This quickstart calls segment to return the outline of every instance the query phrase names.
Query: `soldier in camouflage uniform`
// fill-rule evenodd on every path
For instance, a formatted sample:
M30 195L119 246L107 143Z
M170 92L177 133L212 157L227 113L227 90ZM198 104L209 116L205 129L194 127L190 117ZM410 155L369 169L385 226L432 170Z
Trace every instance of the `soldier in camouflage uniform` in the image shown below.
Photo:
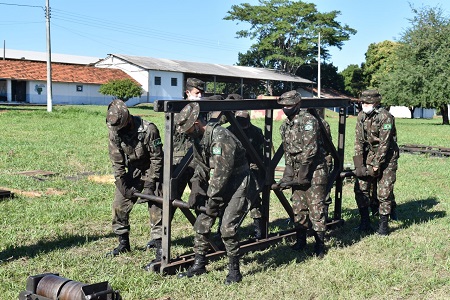
M237 138L226 129L215 123L206 123L205 117L200 115L200 107L198 103L194 102L189 104L180 112L177 124L179 131L187 133L194 140L195 163L196 167L194 176L199 182L207 184L207 193L206 212L199 215L194 225L195 235L194 244L195 260L193 265L185 273L180 273L179 277L189 277L206 273L206 255L209 248L208 242L211 229L219 212L223 210L222 222L220 230L222 239L229 259L229 272L225 281L225 285L241 281L242 277L239 266L239 243L237 239L237 231L251 204L250 200L256 191L247 160L245 150Z
M354 189L356 200L361 217L361 221L359 229L363 231L372 231L369 214L370 199L369 194L372 185L376 183L377 187L376 193L379 204L379 211L380 219L378 233L381 235L388 235L388 224L389 216L393 211L395 205L394 196L394 184L396 180L396 172L398 167L399 149L397 143L397 137L394 117L385 109L380 106L381 96L377 90L367 90L362 92L360 99L362 103L362 109L357 116L354 159L356 180Z
M248 111L235 111L235 117L249 141L261 159L263 159L263 150L265 141L263 133L261 129L251 123L250 115ZM256 239L260 239L262 235L262 215L261 211L262 199L258 196L253 203L253 205L250 211L250 216L253 220L254 231L254 236ZM246 156L250 164L250 168L254 176L257 180L257 190L261 189L264 182L265 174L261 171L248 153ZM231 131L235 136L239 138L238 129L234 126L229 126L227 129Z
M319 123L321 121L317 119L305 109L300 109L301 96L297 91L293 90L282 94L277 103L284 105L283 111L287 117L281 126L280 129L285 155L285 170L279 186L292 186L292 193L293 209L295 216L294 221L297 229L296 234L297 242L291 247L295 250L300 250L304 249L306 245L307 230L311 224L316 241L315 248L315 254L320 258L324 257L325 250L324 239L326 227L324 209L324 203L326 196L326 190L328 170L326 158L327 152L323 144L323 138Z
M195 208L195 203L198 202L201 206L201 199L206 198L206 193L197 182L190 183L190 181L194 173L194 168L193 161L191 161L182 174L179 174L177 180L173 182L175 186L174 193L175 191L174 199L182 199L183 194L186 187L189 183L190 188L196 192L191 194L191 196L188 201L191 208ZM176 170L192 145L190 137L184 133L174 130L173 135L173 170ZM200 100L204 91L204 82L196 78L188 78L186 81L186 85L185 96L188 101ZM160 237L159 238L150 240L147 245L147 249L155 248L156 257L143 268L147 271L153 270L153 264L161 261L162 253L162 241ZM175 207L171 213L171 220L175 212ZM175 114L175 123L178 116ZM162 210L161 212L161 220L162 218Z
M145 194L154 195L157 191L156 187L162 179L163 161L163 152L161 138L157 127L152 123L130 114L123 100L113 100L108 107L106 118L106 123L109 129L109 154L114 173L116 187L114 200L112 204L112 229L119 239L119 245L108 254L113 256L130 251L129 233L130 229L129 218L130 213L137 199L133 194L141 191ZM161 205L148 202L148 207L150 215L151 237L155 239L161 239L162 235L161 222Z

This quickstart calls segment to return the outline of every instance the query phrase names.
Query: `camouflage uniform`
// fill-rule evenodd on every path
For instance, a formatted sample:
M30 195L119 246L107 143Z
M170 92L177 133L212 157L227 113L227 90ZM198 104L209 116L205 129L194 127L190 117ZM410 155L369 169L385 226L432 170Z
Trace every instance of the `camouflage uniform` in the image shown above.
M263 133L261 129L253 124L249 123L249 126L246 128L242 128L244 133L261 159L263 159L263 150L265 141ZM257 180L257 190L260 190L262 184L265 176L261 171L256 164L247 152L246 158L250 164L250 168L254 176ZM255 201L253 206L250 211L250 217L254 219L262 217L261 210L261 201ZM229 126L227 129L231 131L235 136L239 136L237 135L238 129L233 126ZM245 113L242 111L238 111L236 114L236 118L239 118L240 115Z
M376 177L370 176L358 178L355 183L355 196L358 208L369 207L370 203L369 191L374 179L377 184L377 196L379 203L379 215L388 215L391 213L394 197L394 184L396 180L396 172L398 167L399 149L397 143L397 137L394 117L385 109L381 107L376 107L370 114L360 111L357 117L355 144L355 156L362 155L369 174L374 167L380 168Z
M308 175L311 181L311 186L306 191L297 186L292 188L293 192L292 197L293 205L293 209L297 226L307 229L309 220L314 231L326 231L324 208L324 201L326 197L326 190L328 171L328 167L325 159L326 153L325 149L321 140L321 131L317 119L302 108L299 113L291 120L288 118L284 121L280 128L285 154L285 164L293 167L294 172L298 172L300 165L309 165L309 170Z
M119 237L119 246L107 254L115 256L120 253L130 251L129 236L130 227L129 220L129 215L138 198L132 194L142 191L147 194L159 195L157 187L162 179L163 157L162 144L158 129L154 124L144 120L139 117L130 115L125 103L120 100L114 100L109 105L106 120L109 131L109 142L108 146L110 159L112 164L116 186L114 200L112 204L112 229ZM151 236L155 238L161 238L162 234L161 223L161 206L148 201L148 209L150 214Z
M250 172L247 161L245 157L245 150L236 137L227 130L215 124L208 124L202 139L194 141L194 151L200 155L195 157L202 159L198 162L194 176L202 182L209 182L207 193L209 199L205 206L219 207L223 212L222 222L220 230L223 241L229 256L238 256L239 244L236 238L237 230L250 206L247 196L248 190L250 183ZM193 228L196 232L194 249L195 253L206 254L209 248L208 241L208 237L212 226L215 220L215 217L202 213L198 217ZM209 171L213 168L213 174L210 179ZM209 169L203 169L205 165Z
M211 229L219 212L223 211L222 222L220 229L222 239L230 260L229 269L230 271L225 282L227 284L240 281L242 277L239 270L239 243L237 239L237 231L251 204L249 200L255 195L256 190L246 157L246 152L239 140L229 131L215 123L207 123L203 118L201 129L194 124L199 118L199 103L189 103L180 113L181 117L178 122L178 131L188 132L194 128L195 137L193 136L196 169L192 180L197 180L201 183L207 184L207 193L206 212L199 214L194 225L195 235L194 242L195 262L186 273L180 273L179 277L199 275L205 272L206 256L209 249L209 237Z
M114 176L116 180L124 180L132 185L137 191L141 191L145 185L154 185L162 179L163 153L161 140L158 129L154 124L135 116L131 116L134 127L131 131L121 132L109 131L109 152L114 172ZM120 191L116 188L114 201L112 205L113 211L113 218L112 225L113 231L117 234L122 234L130 231L129 215L137 199L135 198L128 199L123 196ZM151 235L154 239L162 237L161 224L161 206L148 201L149 212L150 212Z

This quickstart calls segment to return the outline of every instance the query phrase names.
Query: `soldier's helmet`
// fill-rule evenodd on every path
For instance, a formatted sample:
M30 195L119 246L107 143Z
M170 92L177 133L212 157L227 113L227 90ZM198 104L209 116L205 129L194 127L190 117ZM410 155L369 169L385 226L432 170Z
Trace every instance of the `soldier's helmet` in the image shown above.
M176 121L175 119L176 130L181 133L183 133L190 129L194 124L197 119L198 119L200 111L200 107L198 103L196 102L191 102L185 106L180 112L177 116Z
M361 95L360 100L362 102L371 104L380 103L382 98L378 90L364 90Z
M186 90L191 90L194 88L196 88L201 91L204 91L204 81L201 80L196 78L188 78L186 81Z
M111 102L108 106L106 118L106 123L109 129L115 131L117 131L123 128L127 125L130 115L129 111L126 105L122 100L118 99L116 99Z
M293 91L286 92L282 94L279 98L277 102L282 105L287 106L292 106L298 104L301 100L301 95L295 90L291 90Z
M229 94L226 98L226 100L241 100L244 98L241 95L237 94L232 93L234 94Z

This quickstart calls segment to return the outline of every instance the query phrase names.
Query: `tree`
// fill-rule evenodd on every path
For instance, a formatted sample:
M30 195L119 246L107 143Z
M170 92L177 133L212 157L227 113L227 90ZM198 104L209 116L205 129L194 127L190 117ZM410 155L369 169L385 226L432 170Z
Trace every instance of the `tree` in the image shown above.
M113 95L116 99L120 99L125 102L131 98L136 97L140 97L144 92L141 86L134 81L130 79L120 79L116 80L111 80L105 84L101 85L99 89L99 93L106 95Z
M364 66L364 76L366 80L366 83L369 88L378 88L380 83L381 79L386 77L388 73L392 71L393 60L396 56L394 54L399 45L399 43L387 40L380 43L374 43L370 44L367 51L365 55L366 58Z
M340 73L344 80L344 89L345 93L351 96L355 97L359 97L360 93L366 88L365 78L363 74L363 69L356 64L351 64Z
M245 54L239 53L239 64L248 66L267 67L290 73L295 74L300 66L317 58L318 49L318 34L321 33L321 56L325 61L329 56L328 47L335 46L341 49L343 42L349 40L350 35L356 34L355 30L346 25L343 26L334 19L340 14L339 10L326 13L319 13L316 9L316 4L306 3L302 1L278 0L259 0L259 5L251 5L247 3L232 6L224 19L233 21L249 23L251 28L241 30L236 33L238 38L249 38L256 41Z
M450 22L448 18L443 16L442 9L425 7L418 9L411 7L415 16L410 20L411 26L403 34L398 48L395 52L396 57L394 61L393 70L380 84L380 89L386 102L398 105L404 105L410 107L436 108L440 110L443 118L443 124L449 125L448 109L450 90L450 51Z

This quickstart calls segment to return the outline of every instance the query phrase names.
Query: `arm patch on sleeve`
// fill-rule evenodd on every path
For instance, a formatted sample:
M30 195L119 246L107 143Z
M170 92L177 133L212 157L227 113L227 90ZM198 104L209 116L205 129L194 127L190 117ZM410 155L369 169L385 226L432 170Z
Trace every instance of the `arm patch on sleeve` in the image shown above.
M156 138L158 139L153 140L153 145L154 147L161 146L162 144L161 138Z
M384 124L383 127L384 130L391 130L392 128L392 124L388 123L390 124Z
M221 155L222 153L222 148L220 147L213 147L212 152L213 155Z
M304 130L307 131L311 131L313 128L313 124L310 122L306 123L304 126Z

